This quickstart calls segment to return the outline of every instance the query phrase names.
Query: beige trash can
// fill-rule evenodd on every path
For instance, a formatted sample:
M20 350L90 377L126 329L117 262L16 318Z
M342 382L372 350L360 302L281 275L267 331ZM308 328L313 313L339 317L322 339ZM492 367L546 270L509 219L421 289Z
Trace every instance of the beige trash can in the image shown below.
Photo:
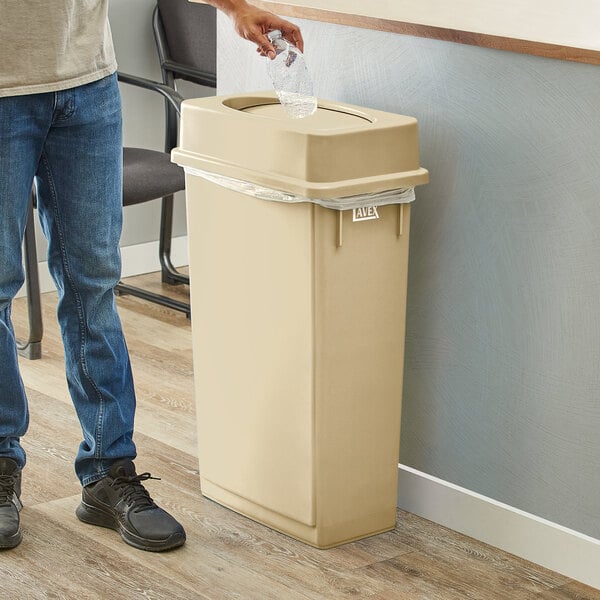
M183 103L180 146L172 152L173 160L186 168L193 349L201 484L202 494L259 522L322 549L392 529L395 525L402 386L410 204L371 206L360 195L382 193L381 202L391 201L385 192L427 183L428 172L419 166L417 121L413 118L324 101L313 116L299 120L289 119L272 93L189 100ZM360 201L361 205L344 211L324 206L350 206ZM285 191L269 200L269 190Z

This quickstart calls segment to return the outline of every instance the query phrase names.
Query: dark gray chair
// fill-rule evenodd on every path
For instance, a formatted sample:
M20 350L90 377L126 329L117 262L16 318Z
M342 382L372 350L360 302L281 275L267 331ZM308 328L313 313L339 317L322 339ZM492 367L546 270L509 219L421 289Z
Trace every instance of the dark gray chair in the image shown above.
M170 159L170 150L166 152L142 148L124 147L123 152L123 207L130 206L161 198L162 204L159 238L159 254L162 281L170 284L189 283L189 279L178 278L179 274L172 265L171 254L173 199L175 193L185 189L185 179L183 169L172 163ZM150 90L162 94L166 103L177 119L183 98L172 88L156 82L125 73L118 72L119 82ZM119 282L115 288L116 295L130 295L183 312L190 317L190 304L138 287Z
M154 33L162 75L163 84L174 90L177 86L177 80L182 79L201 85L216 89L216 9L208 5L191 3L187 0L158 0L152 19ZM124 206L162 197L159 242L159 255L162 282L174 285L182 283L189 284L189 277L176 270L172 263L171 252L173 213L173 192L159 194L148 198L140 191L151 182L145 181L148 169L158 168L177 144L178 130L178 108L174 102L165 102L165 157L153 156L149 150L124 148ZM116 288L117 294L131 294L190 314L190 304L173 300L120 282ZM123 82L139 85L132 76L128 76ZM157 174L156 181L161 182L162 177ZM135 182L140 180L140 186Z
M175 269L172 263L171 250L174 194L185 187L183 170L170 162L170 151L177 143L179 109L182 98L176 91L176 79L184 79L203 86L216 88L216 10L208 5L191 3L186 0L157 0L152 22L162 75L163 84L119 71L118 76L120 83L136 86L161 94L166 102L165 151L126 147L123 151L123 206L128 206L162 198L159 240L159 255L162 282L172 284L189 284L189 278ZM26 231L24 247L29 325L28 339L18 343L19 354L31 359L40 358L43 329L34 224L35 190L34 186ZM190 318L190 304L119 282L114 292L121 295L128 294L183 312Z

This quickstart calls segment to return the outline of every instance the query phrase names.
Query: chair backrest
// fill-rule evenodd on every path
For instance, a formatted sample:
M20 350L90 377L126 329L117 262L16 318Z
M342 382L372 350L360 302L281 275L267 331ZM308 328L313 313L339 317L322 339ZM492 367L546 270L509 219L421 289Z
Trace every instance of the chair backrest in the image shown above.
M188 80L205 85L213 85L216 77L216 9L210 5L191 2L187 0L158 0L155 15L155 31L162 70L171 71L174 77Z

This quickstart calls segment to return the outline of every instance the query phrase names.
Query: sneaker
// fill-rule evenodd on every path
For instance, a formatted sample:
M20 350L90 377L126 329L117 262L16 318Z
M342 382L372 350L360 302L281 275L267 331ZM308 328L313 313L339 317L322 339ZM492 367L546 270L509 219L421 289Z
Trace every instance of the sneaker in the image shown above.
M113 529L119 532L123 540L131 546L148 551L161 551L173 549L184 544L186 537L183 527L168 513L156 505L142 484L143 480L154 479L149 473L136 474L134 463L127 458L114 463L106 477L82 488L82 501L76 511L77 517L83 522Z
M0 549L4 549L13 548L21 542L22 536L19 513L22 507L20 499L21 489L21 470L15 461L9 458L3 458L0 458Z

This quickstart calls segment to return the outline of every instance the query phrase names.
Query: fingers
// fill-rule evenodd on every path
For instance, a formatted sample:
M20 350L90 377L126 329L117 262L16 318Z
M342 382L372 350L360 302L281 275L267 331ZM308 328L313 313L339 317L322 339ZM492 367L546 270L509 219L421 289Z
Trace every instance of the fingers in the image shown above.
M262 56L266 56L271 59L274 59L276 56L276 52L275 48L271 42L266 34L260 33L255 43L257 43L257 50Z
M296 26L291 23L284 21L285 25L279 28L282 32L283 37L293 44L297 48L302 52L304 52L304 43L302 35L300 29Z
M256 50L261 56L267 56L271 59L275 58L276 54L275 48L265 33L258 27L251 27L241 36L249 41L255 43L257 47Z
M256 49L257 53L264 57L267 57L272 60L276 57L276 53L272 45L264 43L266 44L260 44Z
M278 29L282 32L283 37L293 44L303 53L304 43L299 27L288 21L283 19L272 13L251 6L243 11L233 13L230 15L234 21L234 26L238 34L245 39L257 45L257 51L260 55L275 58L276 54L274 46L269 40L266 34L270 31Z
M303 53L304 49L304 44L302 35L299 27L294 24L275 15L272 15L273 18L269 24L269 30L277 29L281 31L284 38L290 42Z

